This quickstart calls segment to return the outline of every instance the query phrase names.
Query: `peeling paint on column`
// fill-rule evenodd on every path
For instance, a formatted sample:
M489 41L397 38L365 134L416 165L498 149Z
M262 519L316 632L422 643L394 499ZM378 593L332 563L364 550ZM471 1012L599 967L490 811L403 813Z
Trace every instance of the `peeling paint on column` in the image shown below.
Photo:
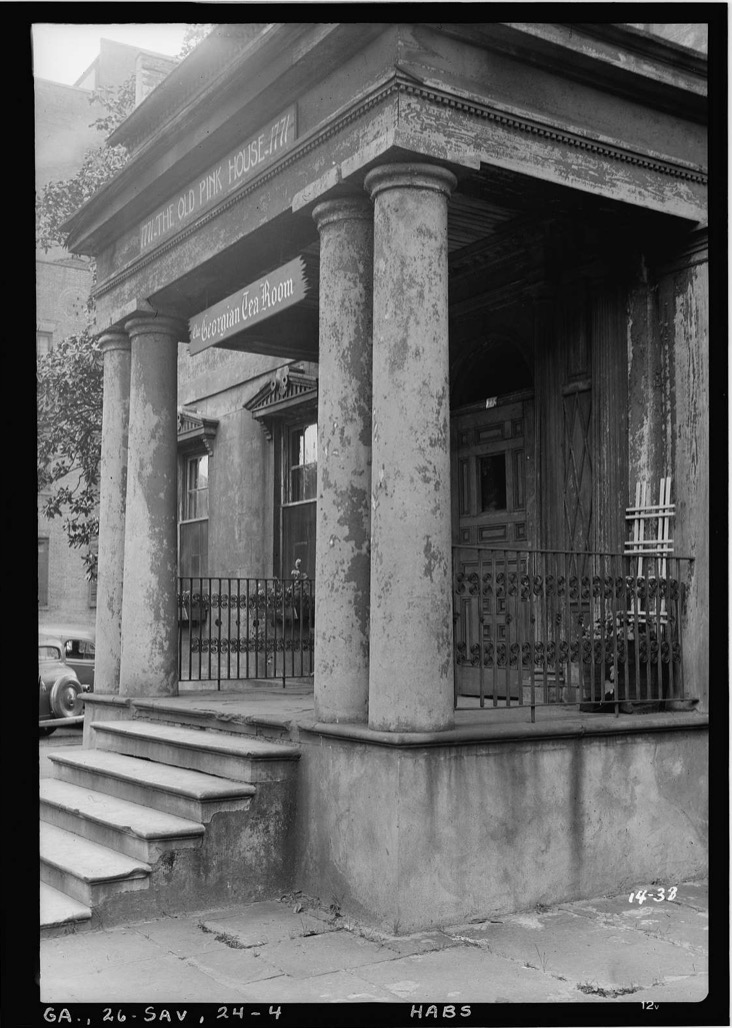
M316 546L316 598L315 703L316 717L322 721L366 721L368 706L368 646L370 562L368 556L371 516L371 346L372 304L371 271L373 263L372 212L365 195L352 200L337 200L319 205L313 213L320 233L319 447L319 487Z
M455 179L441 168L417 165L390 165L370 172L365 182L374 199L374 414L373 459L372 526L370 693L369 725L380 730L438 730L452 723L453 711L451 594L447 558L451 546L449 436L446 405L448 396L447 197Z
M95 692L103 694L119 693L123 581L130 375L130 342L125 332L117 331L104 334L99 341L104 357L104 386L99 517L99 553L97 594Z
M177 693L177 420L176 389L178 325L169 319L140 317L127 324L132 344L127 506L122 623L122 649L119 691L124 695L173 695Z

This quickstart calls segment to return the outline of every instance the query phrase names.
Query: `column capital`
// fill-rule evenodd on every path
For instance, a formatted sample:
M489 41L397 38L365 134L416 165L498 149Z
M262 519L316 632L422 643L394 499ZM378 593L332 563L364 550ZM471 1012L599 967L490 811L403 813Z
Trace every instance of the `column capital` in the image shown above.
M364 188L369 194L372 200L380 193L388 189L397 188L431 190L441 193L449 198L457 184L457 177L449 170L439 165L424 163L393 163L376 167L367 174L364 181Z
M123 329L117 328L110 328L99 334L97 338L97 342L102 353L105 354L111 351L129 351L131 347L129 335Z
M188 330L187 323L182 319L177 318L162 314L141 312L125 321L124 330L132 339L142 335L163 335L174 337L179 342L188 342Z
M320 232L327 225L341 221L354 220L361 220L372 222L373 218L373 207L367 198L360 194L347 197L342 197L324 201L314 208L312 216Z

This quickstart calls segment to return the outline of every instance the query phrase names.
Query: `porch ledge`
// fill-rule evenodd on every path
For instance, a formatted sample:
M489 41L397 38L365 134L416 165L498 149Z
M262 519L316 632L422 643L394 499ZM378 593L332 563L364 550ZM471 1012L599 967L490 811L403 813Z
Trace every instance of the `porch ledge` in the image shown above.
M104 694L90 693L84 695L84 701L85 707L94 705L105 706L113 706L129 708L131 705L131 697L121 697L117 694Z
M351 740L371 745L404 748L457 746L470 743L489 742L501 743L530 740L657 733L683 730L708 729L709 715L693 712L676 712L667 714L620 715L616 717L611 714L593 714L579 719L536 722L513 722L501 725L494 722L459 726L439 732L392 733L372 730L363 724L353 723L299 723L300 732Z

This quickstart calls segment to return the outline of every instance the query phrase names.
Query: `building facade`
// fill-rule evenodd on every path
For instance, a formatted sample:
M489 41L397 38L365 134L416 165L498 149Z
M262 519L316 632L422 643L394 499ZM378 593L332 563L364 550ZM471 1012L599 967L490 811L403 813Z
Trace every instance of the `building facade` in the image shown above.
M37 78L34 83L35 97L35 179L38 192L49 183L69 180L79 172L86 151L101 147L104 138L92 123L106 113L102 104L90 102L93 90L118 88L130 78L135 77L137 101L141 101L175 64L176 60L103 38L98 57L73 86ZM46 519L41 508L46 497L42 492L38 499L38 588L39 624L72 623L92 628L96 617L96 584L87 580L80 552L70 548L61 519ZM36 255L36 354L40 357L65 338L82 331L86 325L86 306L94 280L88 259L72 255L60 246L46 251L39 249Z
M319 24L268 24L252 38L243 25L219 26L111 137L130 148L131 160L70 222L72 250L95 256L105 385L98 633L106 641L95 690L112 697L174 696L178 688L178 575L288 577L296 564L315 580L314 722L301 732L303 750L293 860L299 888L342 895L346 906L405 928L621 887L630 876L700 873L704 868L708 670L709 323L707 229L706 51L702 27L607 25ZM651 633L651 607L638 615L640 578L656 582L657 666L662 716L578 730L535 723L516 729L464 715L466 697L522 698L543 661L543 694L573 686L562 678L597 611L633 609L635 631ZM673 536L641 558L625 552L633 522L673 511ZM631 642L627 632L609 641L614 655ZM638 483L650 488L653 501L639 504Z

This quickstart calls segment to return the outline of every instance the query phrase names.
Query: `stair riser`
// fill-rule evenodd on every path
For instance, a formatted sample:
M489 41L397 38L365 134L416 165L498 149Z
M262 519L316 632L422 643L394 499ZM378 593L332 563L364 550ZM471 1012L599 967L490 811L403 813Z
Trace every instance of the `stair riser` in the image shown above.
M66 782L143 805L205 824L217 813L223 811L247 811L251 803L251 797L221 800L201 800L156 789L146 783L138 783L117 778L110 775L102 775L90 769L69 766L61 763L53 763L54 777Z
M59 925L40 926L40 939L49 939L74 934L81 932L88 931L92 926L92 919L89 918L84 920L70 922Z
M294 776L297 768L297 760L259 760L234 756L223 753L214 753L177 745L173 743L151 739L140 739L98 730L95 734L95 747L102 750L155 761L173 766L186 768L240 782L255 783L286 780Z
M289 728L275 724L269 725L258 723L223 721L218 721L213 717L196 712L177 712L173 721L169 712L159 712L152 709L146 709L144 719L153 723L180 726L203 728L210 731L220 731L224 733L280 744L286 744L295 742Z
M175 850L200 847L202 836L198 836L149 840L91 820L76 812L41 800L40 807L40 816L42 821L48 822L91 841L105 846L147 863L155 863L163 853Z
M90 883L41 859L40 866L40 880L92 908L98 907L110 898L123 893L137 891L149 888L149 874L141 877L108 882Z

